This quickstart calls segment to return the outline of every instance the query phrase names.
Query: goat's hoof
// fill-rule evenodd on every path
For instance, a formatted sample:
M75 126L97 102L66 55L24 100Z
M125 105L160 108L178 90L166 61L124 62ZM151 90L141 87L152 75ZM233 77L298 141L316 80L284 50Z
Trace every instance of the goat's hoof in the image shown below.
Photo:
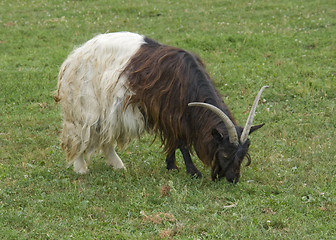
M73 168L76 173L79 174L84 175L82 174L87 174L89 171L88 167L84 162L84 164L79 162L78 164L78 162L74 162L73 167L75 168Z
M200 172L192 172L194 173L190 173L193 178L202 178L202 173Z
M166 169L169 171L173 171L174 170L179 171L178 167L176 166L172 166L168 167L168 165Z
M78 174L79 174L83 175L88 173L89 172L88 168L82 168L80 169L74 169L74 171Z
M106 165L113 168L114 170L118 170L121 169L126 170L126 168L123 163L122 161L116 161L118 162L114 161L106 161Z
M122 171L127 171L127 168L124 166L119 166L117 167L113 166L114 171L115 170Z
M202 178L202 174L199 172L193 175L197 178Z

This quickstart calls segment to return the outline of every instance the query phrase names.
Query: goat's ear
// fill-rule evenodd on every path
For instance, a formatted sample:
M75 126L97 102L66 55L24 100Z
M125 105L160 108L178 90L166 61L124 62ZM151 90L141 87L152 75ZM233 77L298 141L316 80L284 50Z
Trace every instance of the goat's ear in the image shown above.
M223 138L222 134L217 131L217 129L213 129L212 131L212 135L217 142L221 142L223 139Z
M252 126L249 133L250 134L257 130L266 124L264 124L263 122L263 124Z

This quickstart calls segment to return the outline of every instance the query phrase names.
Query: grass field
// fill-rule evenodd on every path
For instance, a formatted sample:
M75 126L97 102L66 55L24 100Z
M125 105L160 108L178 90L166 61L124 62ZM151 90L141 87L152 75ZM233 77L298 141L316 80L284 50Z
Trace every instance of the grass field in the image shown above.
M209 1L144 1L140 0L90 1L42 1L2 0L0 4L0 239L336 239L336 152L335 148L336 108L336 6L334 0L230 1L217 0ZM210 171L194 158L204 177L200 179L193 179L185 173L182 158L178 155L179 172L167 172L160 143L148 135L135 142L119 153L128 171L117 171L107 168L100 154L95 155L88 175L80 176L65 167L65 158L59 146L62 117L60 107L53 102L52 93L56 88L57 76L60 65L74 47L101 33L125 30L144 34L163 43L180 47L198 54L205 61L209 73L240 124L244 124L255 95L262 85L269 85L258 108L255 124L265 122L266 126L250 137L252 165L243 169L242 178L236 186L225 181L211 182Z

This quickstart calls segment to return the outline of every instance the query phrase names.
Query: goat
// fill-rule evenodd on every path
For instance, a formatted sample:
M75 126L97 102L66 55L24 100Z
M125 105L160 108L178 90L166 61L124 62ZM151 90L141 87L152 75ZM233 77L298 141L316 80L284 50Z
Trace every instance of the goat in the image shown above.
M152 131L160 137L166 154L166 165L168 170L177 169L175 153L178 148L182 153L187 172L192 175L202 177L201 173L194 165L190 155L194 150L203 163L207 166L211 166L212 171L211 175L213 180L225 177L230 182L238 182L240 175L240 167L243 160L247 156L249 166L251 161L248 151L250 143L248 135L264 125L252 126L253 117L261 94L266 85L260 90L255 100L248 119L244 128L238 126L228 108L224 103L205 69L204 65L198 56L181 49L161 44L144 36L135 33L123 32L98 35L73 51L64 62L60 69L55 100L62 103L63 109L63 128L61 138L61 147L66 153L69 165L73 165L75 172L82 174L87 173L88 169L85 159L89 160L92 153L100 148L105 155L107 164L112 166L116 169L125 167L115 150L116 146L122 148L134 138L139 137L146 131Z

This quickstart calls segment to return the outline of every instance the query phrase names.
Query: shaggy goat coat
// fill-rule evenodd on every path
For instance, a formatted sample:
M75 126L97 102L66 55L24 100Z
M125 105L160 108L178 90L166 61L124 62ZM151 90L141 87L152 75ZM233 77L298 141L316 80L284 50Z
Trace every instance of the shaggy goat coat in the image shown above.
M62 101L64 118L61 140L61 146L66 152L68 160L72 161L76 156L85 153L89 157L96 149L105 145L111 145L112 148L117 144L121 147L128 143L130 139L137 137L144 131L145 125L144 116L136 105L124 109L127 99L134 94L129 88L126 75L120 75L130 59L139 49L144 42L144 38L138 34L128 33L112 33L99 35L92 39L73 51L64 62L61 67L59 74L58 87L56 99Z
M90 158L91 153L100 148L112 148L114 153L115 146L123 147L133 138L138 137L147 129L153 129L161 138L165 152L169 155L174 154L176 149L183 147L190 151L194 147L198 155L206 165L210 165L214 157L215 146L209 143L214 140L210 132L214 128L222 129L221 134L226 135L225 127L220 118L213 113L202 108L188 108L188 103L195 101L207 102L219 108L226 113L231 120L235 122L231 114L223 102L208 76L200 59L194 55L181 49L160 44L141 35L125 32L98 35L73 51L62 65L59 74L58 89L54 100L62 102L64 117L61 145L65 152L70 163L74 163L79 156L84 162L84 155Z

